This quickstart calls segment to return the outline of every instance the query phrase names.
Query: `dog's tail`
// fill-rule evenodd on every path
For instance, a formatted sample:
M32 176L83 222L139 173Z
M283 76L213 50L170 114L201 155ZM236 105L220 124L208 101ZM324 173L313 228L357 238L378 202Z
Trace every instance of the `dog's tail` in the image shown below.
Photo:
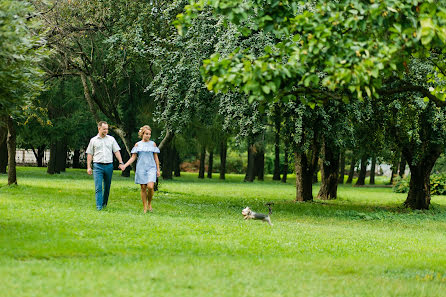
M268 214L271 215L272 213L272 205L274 205L274 203L270 202L269 202L264 205L268 206L269 212Z

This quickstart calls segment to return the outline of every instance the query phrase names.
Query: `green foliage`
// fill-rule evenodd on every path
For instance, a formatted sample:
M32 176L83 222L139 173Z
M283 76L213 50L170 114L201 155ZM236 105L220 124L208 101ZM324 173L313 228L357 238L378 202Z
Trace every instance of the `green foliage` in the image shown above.
M216 14L223 15L231 22L237 25L242 33L249 34L252 28L271 33L278 40L274 45L265 47L263 56L255 57L246 52L236 51L226 56L216 53L204 62L203 71L205 75L208 88L217 91L235 87L255 100L295 97L310 90L320 94L319 98L311 98L316 102L327 99L325 89L333 92L343 91L351 93L354 98L362 99L366 97L378 96L378 91L388 77L403 73L405 66L412 56L427 56L431 49L441 53L438 60L442 62L446 33L446 21L444 7L433 0L427 1L416 1L388 0L367 2L357 0L317 1L305 4L292 1L267 1L261 0L245 1L240 6L240 1L232 0L224 1L202 0L192 2L178 18L177 25L184 30L199 11L208 6L212 7ZM443 70L442 64L437 64L436 72L441 74ZM344 98L338 94L331 94L332 98ZM243 25L246 20L250 21L248 26Z
M85 112L88 108L83 96L82 89L80 82L73 77L65 77L56 79L47 82L47 90L41 93L38 99L41 108L47 111L46 118L41 118L33 117L20 124L18 128L18 146L24 148L29 148L41 146L47 146L52 143L62 142L67 145L71 149L84 149L88 143L89 139L98 132L94 121L90 114Z
M399 177L394 178L394 180L393 191L397 193L408 193L410 188L409 184L410 182L410 177L402 178L398 176Z
M32 99L36 97L43 88L43 72L38 64L49 54L45 46L45 41L39 31L42 29L40 23L32 16L34 12L32 5L29 1L22 1L0 0L0 109L0 113L4 114L16 111L25 105L30 105Z
M431 189L431 193L434 195L445 195L446 193L446 174L433 174L435 175L431 175L430 179Z
M2 294L6 296L95 296L99 293L105 296L242 296L256 287L255 296L420 296L439 297L444 295L445 281L446 241L443 227L446 222L446 197L435 197L430 211L412 211L398 207L406 195L393 193L387 188L357 188L340 185L339 200L297 204L289 202L295 194L293 182L287 184L266 182L242 183L243 175L228 175L226 180L198 180L195 174L186 174L172 181L162 181L161 191L157 192L153 201L154 213L143 215L138 185L114 172L109 208L101 213L95 210L93 179L82 170L70 170L58 176L48 176L42 168L18 168L21 187L0 187L0 225L0 248L2 252L0 270ZM246 205L264 213L266 201L273 201L272 228L258 221L244 221L240 213ZM0 175L0 183L5 184L6 177ZM249 272L240 267L250 267Z
M241 174L246 173L246 153L243 154L229 149L227 153L226 166L226 173L230 173ZM220 164L220 159L218 155L214 155L214 172L219 172Z
M442 154L435 164L433 170L432 168L432 173L438 174L441 173L446 173L446 156L443 154Z
M430 177L431 194L434 195L446 195L446 174L432 174ZM396 178L396 181L393 187L393 191L397 193L406 193L408 192L410 188L409 189L410 175L409 177L401 178L400 177Z

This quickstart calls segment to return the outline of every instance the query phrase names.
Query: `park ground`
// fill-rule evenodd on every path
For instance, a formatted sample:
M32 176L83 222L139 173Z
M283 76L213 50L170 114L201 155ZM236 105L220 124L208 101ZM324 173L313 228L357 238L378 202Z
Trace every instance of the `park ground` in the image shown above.
M18 172L18 186L0 186L0 296L283 296L446 296L446 196L433 196L431 209L427 211L412 211L401 207L406 195L393 193L391 188L340 186L337 201L293 202L295 191L292 176L287 184L272 181L269 175L264 182L244 183L242 175L229 175L226 181L211 179L198 180L197 174L185 173L171 181L162 181L153 201L154 213L143 214L138 187L131 178L124 178L116 171L113 178L109 207L102 212L95 211L93 179L82 170L69 169L60 175L47 175L44 168L19 167ZM274 202L272 218L273 227L258 221L244 221L240 212L246 205L257 211L266 212L265 202ZM5 185L8 177L0 175L0 184ZM316 184L313 190L316 195L318 188Z

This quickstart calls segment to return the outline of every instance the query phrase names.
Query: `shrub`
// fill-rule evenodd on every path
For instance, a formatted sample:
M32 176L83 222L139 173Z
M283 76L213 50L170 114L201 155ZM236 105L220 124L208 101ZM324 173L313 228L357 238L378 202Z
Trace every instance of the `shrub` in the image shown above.
M407 193L409 190L409 181L410 181L409 177L403 178L402 178L398 176L394 180L393 191L397 193Z
M434 195L446 195L446 174L434 174L430 176L431 194ZM409 190L410 175L409 177L403 178L396 178L396 180L393 187L393 191L397 193L407 193Z
M431 189L431 194L438 195L445 195L446 193L446 174L433 174L435 175L431 175L430 179Z

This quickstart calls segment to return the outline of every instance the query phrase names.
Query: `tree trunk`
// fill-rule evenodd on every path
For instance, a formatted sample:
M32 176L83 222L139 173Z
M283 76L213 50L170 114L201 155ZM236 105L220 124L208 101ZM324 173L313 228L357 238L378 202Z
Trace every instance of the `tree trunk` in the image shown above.
M405 159L409 161L409 165L411 174L411 177L409 185L409 192L404 205L412 209L429 209L431 197L430 194L430 174L435 163L443 150L439 147L434 147L429 150L418 164L414 165L412 163L412 159L406 155Z
M171 146L173 145L172 140L173 139L175 134L170 132L168 129L164 138L158 146L160 153L159 155L160 167L162 170L161 176L162 178L167 180L172 179L172 169L173 167L171 159L171 155L170 150L171 152Z
M244 177L244 181L253 182L254 178L254 155L255 154L254 149L254 145L252 144L248 144L248 161L245 178Z
M78 149L74 150L73 159L72 167L75 168L80 168L80 151L81 150Z
M355 157L354 152L352 152L352 156L350 166L348 178L346 182L346 184L351 184L353 180L355 169L356 161Z
M161 142L158 146L158 147L160 151L162 150L164 146L166 146L171 143L172 140L175 135L174 133L167 130L165 136Z
M58 142L56 145L56 170L58 173L63 172L65 172L66 167L67 151L67 145L63 144L62 142Z
M7 138L5 137L3 141L0 144L0 174L5 174L7 173L6 168L7 170L8 160L8 153L7 142Z
M200 157L200 161L199 174L198 178L204 178L205 168L205 160L206 150L205 145L202 145L201 153Z
M312 190L312 180L314 171L310 167L305 153L301 153L295 152L295 162L296 184L296 201L313 201Z
M274 146L275 150L274 169L273 176L273 180L280 180L280 130L281 120L278 111L278 107L276 107L276 112L274 117L275 123L275 142Z
M398 174L399 158L400 158L398 155L398 157L394 159L391 167L392 171L391 176L389 183L391 185L393 185L394 181L394 179L397 175Z
M168 143L168 144L164 146L162 153L162 176L164 180L171 180L172 178L173 164L173 157L172 150L173 152L172 143Z
M358 179L355 185L356 186L360 186L365 184L366 173L367 163L368 157L365 155L364 154L361 158L361 165L359 174Z
M281 182L285 183L287 182L288 164L288 155L289 155L288 151L288 147L289 146L285 145L284 152L284 160L283 169L283 173L282 177Z
M37 148L37 163L38 167L44 167L44 159L46 147L45 145L42 145Z
M58 174L61 172L57 170L59 169L58 168L56 165L57 147L56 143L52 143L50 146L50 158L48 163L47 172L49 174Z
M39 167L43 167L43 162L44 154L46 146L44 145L42 145L38 147L37 150L33 147L32 148L33 153L36 159L37 165Z
M17 184L16 167L15 157L16 155L16 133L15 124L10 116L9 118L8 116L8 134L7 138L8 160L8 185Z
M340 154L340 169L339 173L338 184L344 184L345 165L345 151L343 150Z
M376 160L376 156L374 156L373 155L371 164L370 179L369 184L374 185L375 183L375 176Z
M320 169L320 166L323 166L321 165L319 166L317 166L313 174L312 179L312 183L314 184L318 182L318 173Z
M225 138L221 141L220 148L220 179L225 179L226 167L227 146L227 139Z
M339 175L339 159L340 155L338 149L334 148L331 148L329 143L323 138L322 149L322 153L323 159L321 167L321 185L317 198L324 200L329 200L337 198L337 190Z
M295 162L296 184L296 201L313 201L312 190L312 178L316 169L318 165L319 148L317 138L318 138L317 131L315 131L312 142L308 151L307 152L298 152L297 147L294 154L295 156Z
M397 170L396 168L392 168L391 177L389 183L391 185L393 185L394 181L394 179L397 175Z
M207 178L212 178L213 164L213 148L211 148L209 153L208 162L208 167Z
M406 200L404 204L412 209L429 209L430 201L430 172L420 166L411 166L411 170L410 187Z
M176 177L180 177L181 175L180 171L181 171L180 165L181 163L180 155L176 148L174 148L174 161L175 159L174 166L174 176Z
M254 176L258 176L257 177L259 181L264 181L264 156L265 152L262 150L260 150L255 153L254 162Z
M402 153L401 158L399 165L399 175L402 179L404 176L406 165L406 160L403 155Z

